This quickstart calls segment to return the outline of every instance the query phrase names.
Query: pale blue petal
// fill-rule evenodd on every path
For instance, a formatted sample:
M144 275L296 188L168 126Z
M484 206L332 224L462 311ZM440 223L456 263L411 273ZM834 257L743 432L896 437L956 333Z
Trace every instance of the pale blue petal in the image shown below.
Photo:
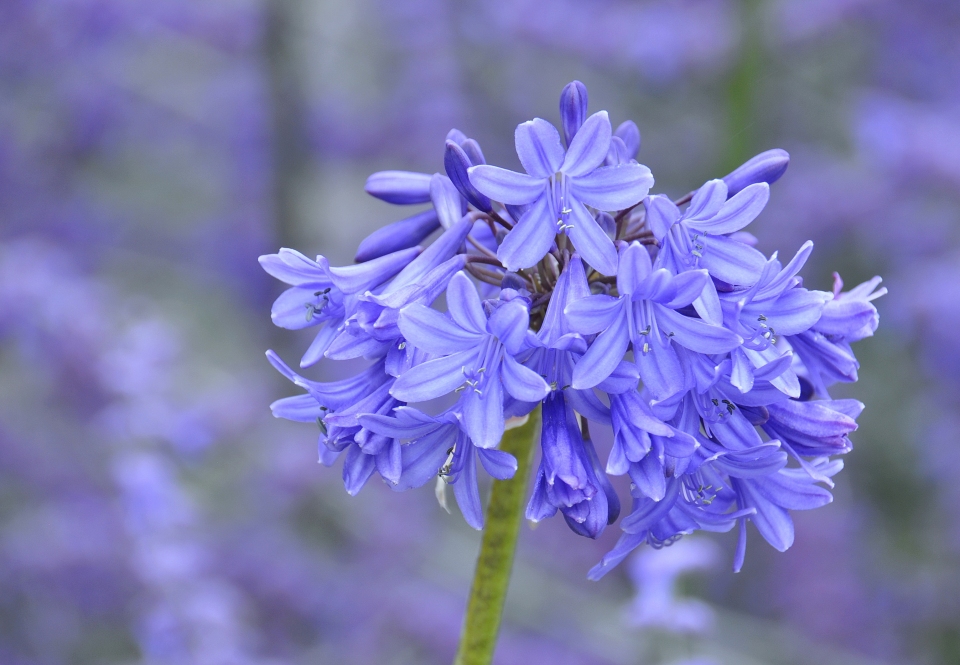
M407 306L401 310L398 324L401 332L408 342L417 348L430 353L447 354L476 349L484 337L482 333L465 330L445 315L431 308L416 303Z
M468 169L469 180L480 192L494 200L506 204L521 205L531 203L543 193L547 185L547 179L532 176L489 165L477 165Z
M681 213L678 207L667 197L663 195L648 196L644 201L644 206L646 210L646 222L656 238L660 241L666 236L673 224L680 219Z
M515 300L501 304L491 315L488 324L488 330L500 340L510 354L517 354L522 348L526 339L529 326L529 314L527 308L519 302Z
M628 163L615 166L602 167L585 176L571 178L570 189L575 198L595 208L606 211L618 211L631 207L644 199L655 181L648 167L635 163Z
M269 406L274 417L299 422L314 423L327 412L320 408L320 404L310 394L302 394L277 400Z
M646 248L638 242L634 242L621 252L620 263L617 278L617 287L621 296L630 295L640 290L643 283L652 271L652 261Z
M463 465L453 486L455 495L458 505L465 520L472 528L479 530L483 529L483 515L477 482L476 465L476 457L471 449L462 451Z
M743 341L740 336L723 327L709 324L699 319L685 316L669 308L654 303L658 324L662 333L666 334L673 333L673 340L683 346L698 353L713 354L725 353L739 346Z
M421 402L436 398L450 393L463 384L465 379L463 368L474 365L479 348L428 361L412 368L398 377L390 392L398 400L409 402Z
M721 180L710 180L702 186L695 192L689 205L684 213L684 217L689 220L702 220L711 218L720 210L727 198L727 185Z
M469 278L462 272L458 272L450 281L446 291L446 298L449 312L454 322L463 329L470 332L481 334L486 332L486 320L476 288Z
M596 338L590 347L574 368L572 384L573 388L580 390L592 388L610 376L623 358L629 343L626 312L621 308L618 315L610 326Z
M362 292L373 288L381 284L398 273L415 259L422 251L420 247L413 247L379 257L363 263L342 267L330 268L329 272L333 282L339 290L346 294Z
M331 344L338 331L337 327L333 325L325 325L317 334L300 361L300 368L306 368L312 366L321 360Z
M498 258L508 270L515 271L534 266L547 254L554 240L557 228L556 221L552 217L548 198L544 196L537 200L523 215L514 228L508 232L497 253Z
M503 358L502 371L503 385L506 391L516 399L527 402L538 402L544 399L550 391L550 387L539 374L517 362L511 355L507 354Z
M713 294L716 301L716 309L715 316L722 321L722 315L719 311L719 299L715 297L716 292L708 273L706 270L692 270L677 275L674 279L675 293L673 298L665 304L668 308L677 309L687 306L702 296L705 290Z
M624 303L621 299L599 294L586 297L571 303L563 310L571 328L578 333L589 335L597 333L610 327L621 311Z
M348 449L343 468L343 480L346 491L353 497L357 494L371 477L376 468L374 456L365 454L355 445L351 445Z
M328 265L327 260L321 256L317 258L322 259L318 264L295 250L283 248L276 254L259 256L259 262L265 271L272 276L290 285L322 288L333 285L327 272Z
M588 264L602 274L609 276L616 275L618 262L617 252L612 240L606 235L593 216L586 209L580 201L570 200L571 211L570 220L573 228L568 228L567 232L578 252Z
M653 395L658 400L664 400L682 391L685 383L683 369L675 350L668 341L661 341L651 338L647 352L640 348L634 348L634 357L644 385Z
M450 227L461 219L465 212L463 199L457 189L448 177L437 173L432 176L430 187L431 200L436 211L441 225L446 229Z
M410 204L424 203L430 200L430 175L421 173L402 171L380 171L369 176L365 185L365 191L369 194L386 202L403 205Z
M540 118L522 123L516 128L515 135L516 150L522 165L528 174L536 178L548 178L556 173L564 159L564 150L559 133L552 124Z
M722 236L711 236L701 238L705 248L700 263L710 271L711 275L730 284L744 286L750 286L757 282L766 262L765 256L757 250L744 244Z
M493 477L499 480L506 480L512 478L515 474L518 467L516 458L512 455L502 450L477 448L476 449L484 469Z
M482 394L469 387L464 392L461 401L463 412L464 429L476 446L483 448L495 448L501 440L504 430L503 403L503 392L500 380L498 367L491 367L486 370L492 374L482 385Z
M691 227L713 234L725 234L739 231L753 221L763 210L769 199L769 186L765 183L758 183L747 187L734 196L722 206L715 216L709 219L687 220Z
M606 111L601 111L590 116L583 124L577 132L567 151L559 170L572 177L582 176L591 172L601 165L606 158L612 134L612 128Z

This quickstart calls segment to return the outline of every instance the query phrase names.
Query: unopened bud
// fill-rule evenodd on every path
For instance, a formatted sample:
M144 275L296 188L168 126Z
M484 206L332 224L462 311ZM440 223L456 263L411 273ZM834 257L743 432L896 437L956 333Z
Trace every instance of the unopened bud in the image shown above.
M727 175L723 179L728 188L728 199L733 196L751 184L762 183L772 184L780 178L786 170L789 164L789 154L783 149L771 149L755 156Z

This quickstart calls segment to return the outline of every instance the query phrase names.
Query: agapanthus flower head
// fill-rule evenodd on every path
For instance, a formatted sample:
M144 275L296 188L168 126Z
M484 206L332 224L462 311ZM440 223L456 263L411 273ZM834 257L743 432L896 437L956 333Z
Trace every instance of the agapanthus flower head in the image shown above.
M514 476L518 460L497 448L509 421L542 408L541 456L525 515L534 522L561 513L574 533L593 538L620 518L621 504L608 476L629 475L632 509L619 521L624 536L589 576L598 579L644 542L658 549L696 531L741 531L735 569L743 564L747 521L776 549L787 549L795 537L789 511L815 508L833 500L830 491L863 404L829 398L831 383L855 380L858 366L850 344L876 331L879 277L844 293L838 276L833 293L806 289L798 274L813 249L809 242L786 265L761 253L744 228L759 217L790 159L783 150L769 150L679 200L649 192L654 182L649 169L636 161L641 132L632 121L623 121L614 132L607 112L588 113L587 87L576 81L565 87L560 97L560 130L540 117L518 125L514 139L524 174L487 164L478 143L454 129L438 149L444 173L379 172L368 178L366 192L394 205L429 203L431 208L389 225L363 240L353 266L332 267L323 256L313 261L290 249L260 259L267 271L290 286L274 304L274 322L285 328L320 327L301 364L304 368L326 359L367 358L368 368L347 379L326 384L301 377L270 352L271 362L305 393L273 403L275 416L316 424L320 431L320 460L329 466L344 453L345 488L355 494L375 473L398 492L432 481L443 506L449 485L468 524L479 529L484 524L476 461L497 480ZM590 433L594 427L612 432L613 446L602 462Z

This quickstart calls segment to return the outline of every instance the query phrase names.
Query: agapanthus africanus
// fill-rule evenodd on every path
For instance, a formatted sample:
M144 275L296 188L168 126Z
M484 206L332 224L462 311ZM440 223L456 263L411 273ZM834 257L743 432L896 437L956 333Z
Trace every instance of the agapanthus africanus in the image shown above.
M353 495L375 474L397 491L435 482L442 504L449 484L468 524L483 528L476 462L498 480L513 476L517 460L497 448L507 422L542 407L541 457L525 516L534 522L561 513L574 533L593 538L618 519L622 505L608 477L628 474L633 508L619 522L624 535L589 575L597 580L643 542L659 548L697 530L740 532L734 569L742 567L748 520L773 547L785 551L795 539L790 512L829 504L833 477L840 469L863 404L827 394L831 383L856 381L858 365L849 344L875 332L879 277L844 293L838 276L833 293L807 289L798 275L813 247L808 242L788 264L764 256L744 229L760 215L790 159L783 150L770 150L677 200L651 192L651 170L635 161L641 133L630 120L613 130L607 112L587 113L587 90L577 81L564 88L560 102L561 131L540 117L519 125L514 136L523 174L487 164L479 145L456 129L449 132L442 156L445 173L379 172L368 178L366 192L393 205L431 204L363 240L354 265L333 268L322 255L314 261L288 248L260 259L265 271L290 285L273 306L273 322L286 328L318 327L319 332L300 363L303 368L325 359L367 358L368 368L345 380L323 384L299 376L271 352L271 362L306 393L273 403L274 415L320 426L320 461L331 466L344 451L343 479ZM611 428L614 442L604 464L589 434L593 428ZM447 398L441 412L428 413L437 398Z

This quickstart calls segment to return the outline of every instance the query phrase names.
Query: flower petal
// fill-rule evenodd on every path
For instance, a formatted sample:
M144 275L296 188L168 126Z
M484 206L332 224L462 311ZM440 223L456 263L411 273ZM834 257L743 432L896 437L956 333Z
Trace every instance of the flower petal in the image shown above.
M648 167L635 163L630 163L600 168L585 176L571 178L570 191L579 200L597 209L607 211L618 211L631 207L644 199L654 183L654 179Z
M593 216L586 209L580 201L570 200L572 228L567 231L577 250L584 260L599 272L605 275L612 276L617 273L618 258L616 249L611 239L604 232Z
M501 304L491 315L488 322L488 331L498 338L510 354L516 355L523 346L529 327L529 313L526 306L515 300Z
M389 393L399 400L409 402L424 402L448 394L464 383L463 367L474 364L478 350L473 349L428 361L412 368L398 377Z
M570 326L573 330L582 334L594 334L610 327L620 312L623 305L623 300L610 296L600 294L589 296L573 302L563 310Z
M674 279L674 286L676 290L673 298L668 303L664 303L668 308L676 309L684 307L692 303L703 295L705 290L709 293L717 294L706 270L692 270L677 275ZM715 296L716 304L716 318L722 318L719 308L719 301Z
M424 305L414 303L401 310L398 324L401 332L406 339L417 348L431 353L448 354L475 349L484 337L482 333L465 330L445 315Z
M739 346L743 341L740 336L727 329L720 326L709 324L699 319L685 316L669 308L658 304L654 304L658 325L663 333L673 333L674 341L695 352L709 354L725 353Z
M671 343L665 339L658 340L652 336L645 349L634 347L634 357L644 385L653 395L656 399L662 401L680 392L684 387L684 373L678 357Z
M681 213L678 207L667 197L663 195L648 196L644 201L644 205L647 214L646 219L648 225L656 238L660 241L666 236L673 224L680 219Z
M515 271L534 266L547 254L554 240L556 232L555 220L551 217L549 202L545 195L536 201L524 214L513 229L507 233L497 253L498 258L508 270Z
M465 212L465 203L459 192L450 179L446 176L436 173L431 178L430 190L431 200L436 211L441 225L446 229L450 227L461 219Z
M766 260L762 253L752 247L726 237L710 235L701 239L705 248L700 259L701 264L707 268L713 276L730 284L744 286L751 286L758 280Z
M515 145L521 163L528 174L536 178L548 178L556 173L564 159L564 150L558 130L550 123L540 118L519 124L515 132Z
M587 117L588 97L586 86L581 82L575 80L565 86L561 93L559 107L564 137L567 144L569 146Z
M507 354L503 358L502 371L503 386L510 395L519 400L527 402L538 402L544 399L550 391L550 387L540 375L516 361L511 355Z
M626 311L621 307L618 315L610 326L596 338L587 351L574 368L572 383L573 389L582 390L592 388L610 376L619 363L623 358L629 343Z
M471 446L468 445L466 450L462 450L463 460L462 467L459 472L457 480L454 484L454 492L458 505L465 520L472 528L479 530L483 529L483 515L477 482L476 467L476 457Z
M621 296L631 295L639 291L643 283L652 272L652 263L647 249L638 242L634 242L621 252L620 264L617 276L617 287Z
M723 234L732 233L740 230L752 222L763 210L769 199L769 186L765 183L759 183L748 186L723 204L715 216L705 220L697 219L689 219L688 224L692 227L713 234Z
M501 450L477 448L477 452L484 469L493 477L499 480L506 480L511 478L515 475L518 465L516 458L511 454Z
M468 174L470 181L480 192L494 200L507 204L520 205L531 203L542 194L547 184L546 178L540 178L485 164L469 167Z
M294 249L282 248L278 253L260 256L258 260L264 270L272 276L290 285L297 286L324 288L333 285L326 270L329 268L327 260L322 257L318 257L319 261L315 262Z
M727 198L727 187L723 180L710 180L702 186L695 192L689 205L684 214L686 220L702 220L711 218L720 210Z
M499 375L499 368L487 368L491 375L482 385L482 392L478 392L474 389L468 388L464 392L461 401L463 412L463 422L465 430L476 446L483 448L495 448L499 443L504 431L503 400L503 391Z
M451 280L447 288L446 295L447 304L451 317L456 324L465 330L473 333L482 334L486 332L486 320L476 288L467 276L462 272L458 272Z
M382 256L363 263L329 269L332 281L340 291L346 294L351 294L365 291L376 287L395 275L412 262L421 252L421 247L413 247Z
M612 134L612 128L606 111L600 111L587 119L577 132L570 145L559 169L569 176L574 177L582 176L593 171L602 164L607 155Z

